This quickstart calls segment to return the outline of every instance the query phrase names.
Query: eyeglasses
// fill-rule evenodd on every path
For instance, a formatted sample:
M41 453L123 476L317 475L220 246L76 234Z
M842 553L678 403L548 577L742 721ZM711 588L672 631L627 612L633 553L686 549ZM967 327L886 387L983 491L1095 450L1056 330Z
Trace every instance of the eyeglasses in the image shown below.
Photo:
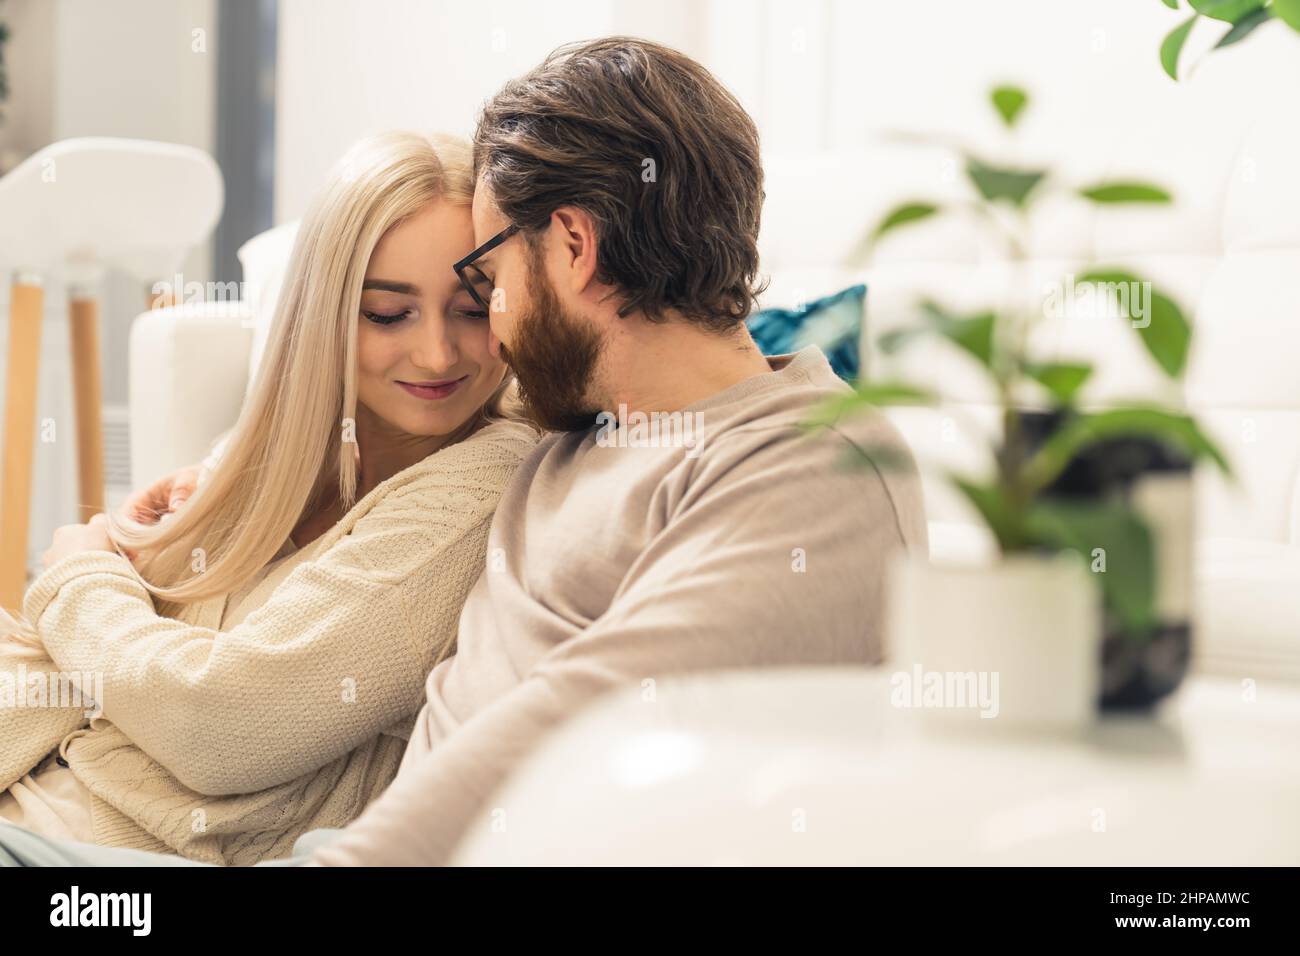
M519 225L511 225L490 239L453 265L454 270L466 290L485 313L490 309L489 302L495 285L473 263L500 245L520 230Z

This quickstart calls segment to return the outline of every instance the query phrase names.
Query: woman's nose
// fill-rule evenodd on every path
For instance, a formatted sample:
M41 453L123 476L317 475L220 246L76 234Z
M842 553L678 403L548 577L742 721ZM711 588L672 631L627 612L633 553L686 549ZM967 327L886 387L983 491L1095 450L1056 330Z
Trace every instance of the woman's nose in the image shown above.
M419 331L419 338L412 353L412 361L416 366L438 372L449 371L459 363L459 349L447 323L436 319L429 319Z

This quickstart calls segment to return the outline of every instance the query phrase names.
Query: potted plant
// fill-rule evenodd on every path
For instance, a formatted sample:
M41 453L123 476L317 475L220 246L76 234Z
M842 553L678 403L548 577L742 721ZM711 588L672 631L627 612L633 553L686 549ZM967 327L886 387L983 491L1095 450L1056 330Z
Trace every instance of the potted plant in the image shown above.
M1166 73L1175 80L1179 78L1179 61L1186 41L1200 19L1214 20L1227 25L1212 49L1217 50L1240 42L1273 18L1279 20L1300 33L1300 0L1186 0L1192 14L1166 35L1159 49L1160 62ZM1179 0L1161 0L1168 8L1179 10Z
M1042 300L1034 307L1004 306L958 314L931 297L917 303L917 321L879 337L880 351L895 355L919 341L936 339L963 354L984 375L996 400L1001 431L991 447L992 474L946 476L984 521L1001 554L992 568L941 567L922 560L906 561L897 573L890 616L890 635L902 657L936 672L990 670L1001 676L1002 716L1026 723L1079 726L1101 707L1146 706L1176 685L1186 664L1187 605L1191 571L1191 465L1206 459L1227 473L1230 465L1193 419L1180 409L1145 401L1086 408L1079 396L1095 371L1089 362L1039 358L1030 347L1035 327L1048 316ZM1043 194L1062 187L1046 169L1002 166L967 151L962 154L972 200L947 206L926 200L909 201L892 208L867 235L865 253L894 231L942 214L970 214L1003 237L1012 263L1024 259L1026 214ZM1127 269L1098 265L1071 281L1132 327L1152 361L1169 380L1181 379L1192 331L1176 301ZM808 426L825 427L866 407L940 402L932 388L911 382L863 377L848 395L822 406ZM1081 202L1168 204L1170 194L1150 182L1110 181L1070 189ZM989 98L1008 129L1013 129L1029 98L1021 88L999 87ZM1142 288L1147 308L1141 318L1124 290ZM865 457L888 468L884 455L866 449ZM1161 644L1171 634L1183 653Z

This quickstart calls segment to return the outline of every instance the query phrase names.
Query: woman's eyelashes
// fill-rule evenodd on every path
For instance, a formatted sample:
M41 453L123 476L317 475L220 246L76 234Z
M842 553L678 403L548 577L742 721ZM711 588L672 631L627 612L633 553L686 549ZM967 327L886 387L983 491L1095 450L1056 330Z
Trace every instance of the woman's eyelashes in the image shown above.
M452 312L457 315L472 319L482 319L487 318L488 313L476 303L475 303L467 297L465 299L454 302L452 306Z
M413 315L413 309L383 310L377 309L362 309L361 314L368 321L377 325L388 326L395 324ZM448 307L448 311L451 316L474 320L481 320L487 318L488 312L467 298L463 301L455 302Z
M409 310L403 310L399 312L386 314L381 312L375 312L363 310L362 315L371 322L380 325L390 325L400 321L410 315Z

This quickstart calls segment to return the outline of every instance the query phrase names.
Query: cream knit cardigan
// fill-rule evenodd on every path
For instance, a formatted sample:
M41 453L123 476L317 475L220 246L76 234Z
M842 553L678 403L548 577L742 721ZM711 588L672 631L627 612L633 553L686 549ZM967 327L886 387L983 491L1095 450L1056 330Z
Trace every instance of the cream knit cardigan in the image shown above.
M304 558L269 595L235 627L219 630L229 595L189 605L177 619L160 616L125 558L103 551L74 554L49 567L29 588L23 609L61 671L103 673L103 715L88 722L70 708L0 710L0 788L8 787L55 745L91 795L95 843L174 852L193 860L241 865L286 855L299 835L313 828L344 826L385 789L397 771L437 648L454 637L462 605L483 568L488 530L499 496L538 434L519 422L500 422L432 455L379 485L306 550Z

